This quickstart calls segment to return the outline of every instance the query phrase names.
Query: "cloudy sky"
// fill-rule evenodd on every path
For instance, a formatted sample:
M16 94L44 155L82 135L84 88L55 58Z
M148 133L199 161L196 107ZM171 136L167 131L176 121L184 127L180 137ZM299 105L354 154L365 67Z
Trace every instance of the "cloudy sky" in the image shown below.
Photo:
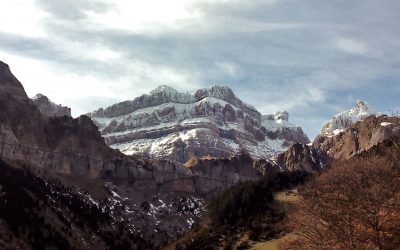
M32 96L39 92L49 96L53 101L72 107L74 116L146 93L160 84L167 84L181 90L192 90L217 84L230 86L241 99L255 106L263 113L271 113L278 110L288 110L291 116L290 120L302 126L312 139L324 122L337 112L350 108L358 100L367 100L377 111L388 111L400 106L400 0L334 0L330 1L308 0L95 0L0 0L0 59L10 65L14 73L24 85L28 95Z

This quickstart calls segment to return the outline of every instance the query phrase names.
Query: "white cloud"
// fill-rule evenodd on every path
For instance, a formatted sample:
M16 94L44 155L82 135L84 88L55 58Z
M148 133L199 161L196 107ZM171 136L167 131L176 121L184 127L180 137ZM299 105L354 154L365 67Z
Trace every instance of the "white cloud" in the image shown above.
M93 48L87 52L88 55L94 59L99 61L103 61L105 62L107 61L120 59L122 56L122 54L121 53L111 49L104 47L101 46Z
M113 1L104 1L109 3L113 3L114 7L105 13L101 13L90 11L86 12L89 21L100 29L104 28L122 30L137 32L150 30L154 24L158 24L167 25L179 20L193 18L198 15L194 12L188 10L187 6L194 1L181 0L169 1L148 0L144 1L140 0L117 0Z
M335 45L338 49L351 54L362 55L366 55L368 54L369 50L368 46L364 43L360 41L354 40L356 39L344 38L342 37L335 40Z
M36 37L42 37L46 35L45 28L44 30L43 22L46 17L46 13L35 6L35 0L0 0L0 32L11 33L25 36Z
M218 16L211 16L203 9L197 6L202 5L211 6L221 4L221 7L239 5L246 6L257 3L255 2L250 3L246 0L177 0L171 1L149 0L145 1L139 0L116 0L112 1L106 0L99 0L111 4L115 7L106 12L86 11L87 19L91 28L100 30L109 29L122 30L137 33L155 34L172 31L193 34L200 34L217 32L223 30L226 32L237 31L243 32L266 31L285 29L290 29L302 27L302 24L294 23L270 22L262 22L242 20L228 19ZM262 2L272 4L278 2L278 0L265 0Z

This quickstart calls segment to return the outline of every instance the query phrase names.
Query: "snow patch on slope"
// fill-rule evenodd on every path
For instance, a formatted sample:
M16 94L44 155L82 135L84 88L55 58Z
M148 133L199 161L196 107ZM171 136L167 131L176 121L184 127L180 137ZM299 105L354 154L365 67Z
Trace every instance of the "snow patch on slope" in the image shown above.
M384 127L388 126L393 124L394 123L383 122L379 124L383 127Z

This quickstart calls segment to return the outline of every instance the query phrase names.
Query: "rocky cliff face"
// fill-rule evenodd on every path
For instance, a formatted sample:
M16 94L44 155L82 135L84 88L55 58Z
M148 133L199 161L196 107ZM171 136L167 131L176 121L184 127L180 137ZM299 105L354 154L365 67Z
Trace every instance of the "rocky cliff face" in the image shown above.
M268 158L278 152L284 151L287 147L295 142L307 143L309 141L302 129L288 122L288 112L278 112L272 115L263 116L253 107L243 102L235 96L232 90L226 87L215 86L208 89L201 89L192 94L179 92L172 88L164 85L157 88L147 95L143 95L131 101L119 103L104 109L100 109L88 114L98 126L108 145L130 155L139 155L149 158L167 159L184 162L195 156L227 157L241 151L247 152L254 158Z
M3 91L0 92L0 132L1 140L6 142L2 144L1 157L9 159L27 161L38 166L49 168L53 168L57 172L65 173L73 175L82 175L94 178L98 177L101 173L102 169L102 165L98 163L88 161L86 162L78 157L66 157L49 153L45 153L31 148L39 148L48 151L55 151L65 154L80 154L103 160L118 157L120 153L108 148L92 121L88 117L82 116L76 119L67 116L61 117L50 117L41 113L32 100L28 98L22 86L19 82L12 74L8 66L1 64L0 87ZM25 148L17 145L29 146L30 148Z
M254 161L247 153L239 153L233 156L224 158L204 157L195 157L185 163L185 167L191 170L195 179L195 185L196 193L206 196L212 196L220 192L230 186L241 181L256 180L262 175L254 166Z
M71 109L68 107L63 106L59 104L56 104L51 101L50 101L48 97L41 94L38 94L31 98L33 102L38 108L42 114L52 117L53 116L71 116Z

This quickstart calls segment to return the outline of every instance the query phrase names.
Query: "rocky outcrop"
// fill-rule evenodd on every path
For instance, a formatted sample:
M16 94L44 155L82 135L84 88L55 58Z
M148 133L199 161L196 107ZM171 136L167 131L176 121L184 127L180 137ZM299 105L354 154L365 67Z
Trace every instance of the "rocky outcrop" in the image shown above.
M256 109L237 98L231 89L227 87L215 86L208 89L201 89L192 94L185 92L179 92L170 87L163 85L150 92L150 94L141 96L133 100L120 103L88 114L98 126L108 145L130 155L139 155L148 158L168 159L183 163L195 156L227 157L242 151L248 152L254 158L268 158L277 153L283 151L290 145L296 142L309 143L308 139L301 128L288 122L288 112L278 112L272 115L262 117Z
M48 97L41 94L37 94L32 98L31 99L33 102L38 108L42 114L52 117L53 116L71 116L71 109L68 107L63 106L59 104L56 104L51 101L50 101Z

